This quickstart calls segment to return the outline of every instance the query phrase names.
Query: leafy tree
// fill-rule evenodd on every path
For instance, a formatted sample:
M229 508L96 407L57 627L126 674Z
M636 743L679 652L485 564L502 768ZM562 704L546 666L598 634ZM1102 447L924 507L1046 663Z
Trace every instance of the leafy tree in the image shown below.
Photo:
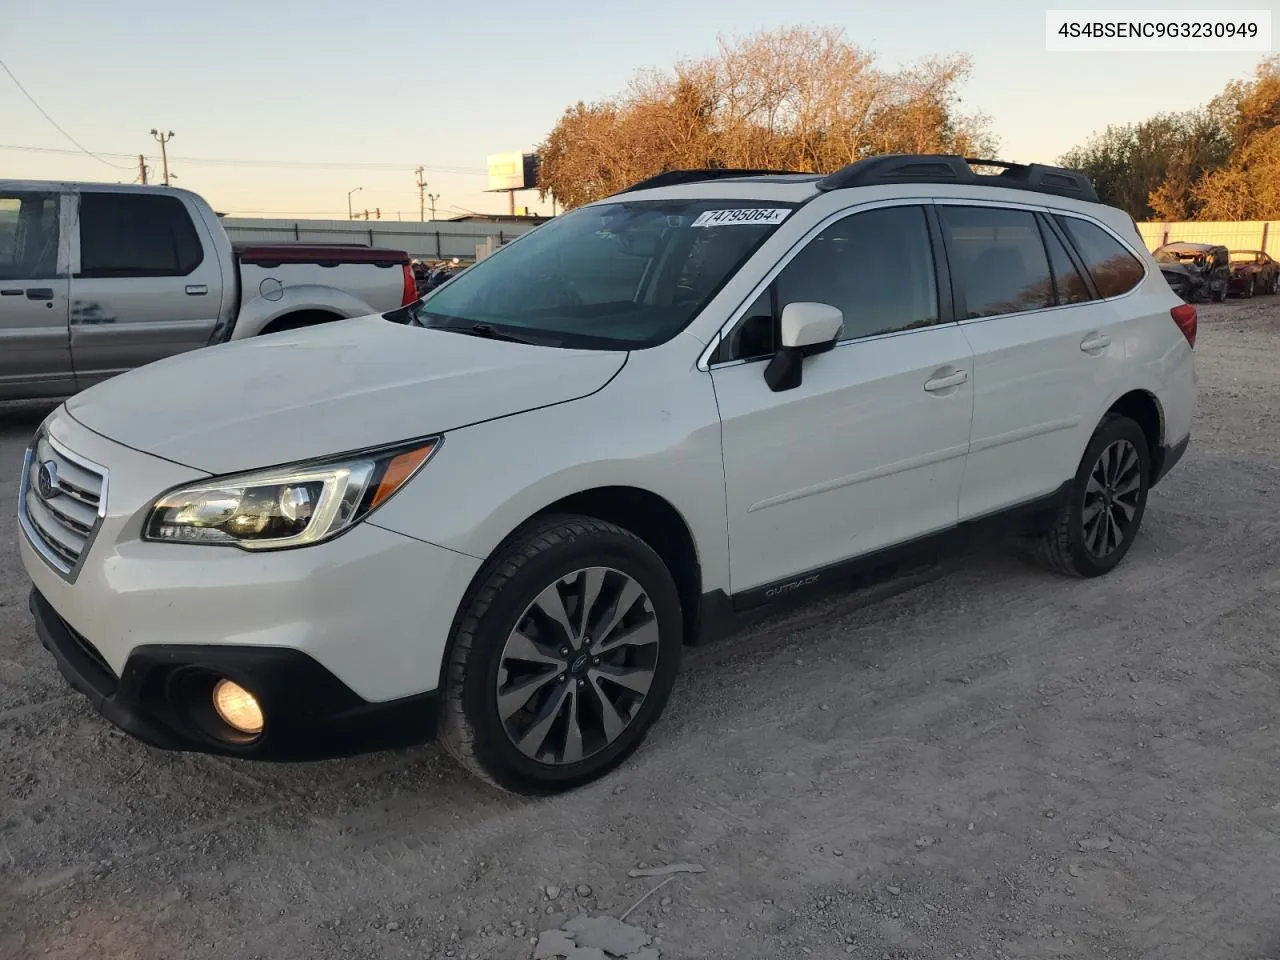
M1110 128L1063 156L1062 163L1090 173L1103 200L1124 208L1136 218L1223 220L1280 218L1280 63L1280 55L1262 60L1252 81L1235 81L1203 107L1182 113L1158 115L1139 123Z

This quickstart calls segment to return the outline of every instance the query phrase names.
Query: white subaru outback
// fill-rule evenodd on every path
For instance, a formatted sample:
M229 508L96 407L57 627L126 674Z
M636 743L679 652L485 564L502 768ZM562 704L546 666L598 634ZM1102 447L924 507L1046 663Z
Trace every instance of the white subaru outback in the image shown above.
M548 222L402 311L205 349L152 364L85 391L51 413L30 445L20 487L21 546L38 633L69 681L120 727L154 746L274 760L333 756L439 738L467 768L508 790L549 793L599 777L635 750L669 699L682 646L727 630L742 613L871 576L981 537L1026 536L1052 568L1087 578L1112 570L1135 541L1150 490L1186 451L1194 407L1196 311L1172 294L1126 213L1103 205L1080 172L937 156L891 156L863 160L828 176L725 170L668 173Z

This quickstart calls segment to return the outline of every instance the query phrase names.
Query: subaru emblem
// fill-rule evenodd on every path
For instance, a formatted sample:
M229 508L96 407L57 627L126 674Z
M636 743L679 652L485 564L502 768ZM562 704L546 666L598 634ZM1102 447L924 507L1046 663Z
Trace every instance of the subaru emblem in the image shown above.
M47 501L61 492L56 462L49 460L41 463L37 475L37 489L41 497Z

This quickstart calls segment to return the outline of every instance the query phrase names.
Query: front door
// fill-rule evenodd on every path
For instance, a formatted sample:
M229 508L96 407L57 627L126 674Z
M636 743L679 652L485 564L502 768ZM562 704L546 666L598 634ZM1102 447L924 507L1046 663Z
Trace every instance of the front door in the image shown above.
M923 205L890 205L841 216L820 229L765 289L735 327L711 371L721 417L728 514L731 586L736 598L761 599L821 575L820 568L954 527L972 417L971 353L962 332L941 313L934 245ZM842 309L845 325L834 350L806 359L799 387L774 393L763 378L775 345L781 308L797 301L824 302Z
M22 398L65 394L75 390L68 340L68 273L67 246L63 241L59 193L47 191L0 190L0 398Z

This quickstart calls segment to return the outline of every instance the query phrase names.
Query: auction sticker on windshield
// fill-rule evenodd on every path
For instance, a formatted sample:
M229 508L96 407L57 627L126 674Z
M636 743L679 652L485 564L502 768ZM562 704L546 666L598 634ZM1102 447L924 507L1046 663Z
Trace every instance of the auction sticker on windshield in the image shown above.
M780 224L791 211L784 208L738 208L732 209L709 210L702 213L692 222L691 227L713 227L733 225Z

